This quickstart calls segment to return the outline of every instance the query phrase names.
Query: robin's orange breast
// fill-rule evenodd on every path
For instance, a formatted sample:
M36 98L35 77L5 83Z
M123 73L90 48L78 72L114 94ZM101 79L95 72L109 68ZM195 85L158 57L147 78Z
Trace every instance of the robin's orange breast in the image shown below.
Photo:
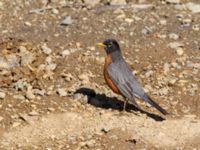
M112 59L111 55L107 55L106 59L105 57L104 71L103 74L104 72L104 77L107 84L111 89L111 90L117 94L120 94L121 93L115 84L109 76L107 69L110 63L112 63Z

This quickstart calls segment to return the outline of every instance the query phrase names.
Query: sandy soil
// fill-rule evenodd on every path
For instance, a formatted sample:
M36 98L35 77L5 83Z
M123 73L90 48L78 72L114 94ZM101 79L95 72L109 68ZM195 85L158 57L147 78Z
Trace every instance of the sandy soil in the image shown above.
M77 150L82 149L101 150L112 149L127 150L137 149L141 150L150 149L190 149L195 150L200 148L200 60L200 18L199 11L200 3L196 0L184 0L180 2L175 0L149 1L133 1L113 0L109 2L105 0L100 2L96 1L69 1L26 0L5 1L0 0L0 86L0 149L4 150L28 149L49 150L66 149ZM144 112L137 111L130 103L126 112L122 112L123 98L113 93L104 82L102 71L105 53L96 47L96 42L101 42L108 38L113 38L119 41L124 57L145 90L151 97L170 113L168 116L163 116L152 107L138 100L139 105L143 108ZM117 2L123 3L116 6Z

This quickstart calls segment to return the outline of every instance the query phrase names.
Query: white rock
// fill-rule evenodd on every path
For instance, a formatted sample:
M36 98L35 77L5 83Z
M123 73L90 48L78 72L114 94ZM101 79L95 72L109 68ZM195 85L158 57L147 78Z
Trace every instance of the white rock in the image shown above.
M26 93L26 98L30 100L35 99L35 94L34 96L32 88L28 88L27 92Z
M184 5L188 8L186 9L188 9L194 13L200 13L200 4L190 2Z
M175 33L171 33L168 35L170 39L177 40L179 37L180 36Z
M180 0L164 0L167 2L173 4L179 4L180 2Z
M1 115L0 117L0 122L4 119Z
M176 49L177 56L178 55L180 56L183 55L184 52L182 48L180 47Z
M33 116L38 116L39 114L39 113L33 110L34 111L29 112L28 115Z
M48 48L46 44L45 44L41 47L43 52L48 55L52 53L52 51L49 47Z
M70 51L68 50L63 50L61 54L63 57L70 55Z
M109 3L112 5L126 5L126 3L127 5L126 0L113 0Z
M92 7L100 3L101 0L84 0L84 2L87 6L88 5Z
M71 17L72 16L69 16L65 17L63 21L62 21L60 25L67 26L73 23L73 21Z
M60 88L56 90L58 91L57 92L59 96L63 97L67 96L67 94L66 89L62 88Z
M88 75L84 74L82 74L77 77L80 79L84 84L85 82L85 84L89 82L89 78Z
M26 21L24 24L29 27L33 26L32 25L31 23Z
M169 47L173 49L175 49L179 47L183 47L184 45L182 43L176 42L172 42L168 44Z
M169 63L165 63L163 69L164 67L164 73L167 74L170 70L170 64Z
M4 92L0 92L0 99L4 99L6 95Z

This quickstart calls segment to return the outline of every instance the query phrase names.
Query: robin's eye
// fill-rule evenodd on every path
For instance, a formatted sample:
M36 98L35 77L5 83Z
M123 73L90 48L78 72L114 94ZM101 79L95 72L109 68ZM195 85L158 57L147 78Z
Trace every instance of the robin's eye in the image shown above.
M111 47L112 45L111 44L107 44L107 47Z

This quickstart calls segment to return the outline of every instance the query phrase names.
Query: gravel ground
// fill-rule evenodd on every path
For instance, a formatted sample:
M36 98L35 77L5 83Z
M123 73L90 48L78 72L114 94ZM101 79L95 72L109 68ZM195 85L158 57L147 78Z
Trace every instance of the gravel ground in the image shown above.
M177 150L186 149L196 150L200 148L200 63L200 2L196 0L120 0L75 0L71 1L63 0L22 0L6 1L0 0L0 88L0 149L23 149L42 149L46 150L69 149L73 150L88 149L95 150L114 149L125 150L137 149L141 150L152 149L173 149ZM132 105L128 105L127 112L122 113L123 98L113 93L106 85L102 73L105 53L97 48L96 44L108 38L113 38L118 40L125 58L147 93L157 102L171 114L167 116L162 116L150 106L138 100L138 104L147 112L138 112Z

